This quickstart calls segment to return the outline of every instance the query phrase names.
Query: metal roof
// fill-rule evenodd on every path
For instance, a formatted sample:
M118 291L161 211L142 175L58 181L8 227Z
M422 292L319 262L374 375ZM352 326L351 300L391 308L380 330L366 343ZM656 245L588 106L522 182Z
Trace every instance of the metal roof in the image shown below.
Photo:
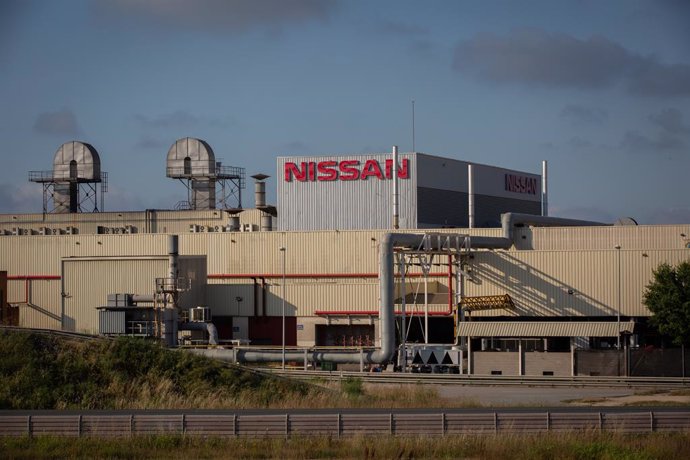
M617 322L509 322L476 321L472 322L463 322L458 325L458 336L465 337L616 337L620 333L632 333L634 328L634 322L620 322L620 330Z

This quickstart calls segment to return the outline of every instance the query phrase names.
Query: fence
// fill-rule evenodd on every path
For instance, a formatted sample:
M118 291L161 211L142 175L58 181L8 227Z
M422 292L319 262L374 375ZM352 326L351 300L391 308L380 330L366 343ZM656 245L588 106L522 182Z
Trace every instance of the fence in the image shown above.
M503 411L400 413L350 413L346 412L320 413L290 413L265 415L247 414L198 414L176 413L152 415L140 414L95 415L87 413L75 415L42 414L32 415L0 415L0 436L123 437L166 434L171 435L233 437L268 437L319 436L342 437L359 435L430 436L507 433L532 433L586 431L633 433L668 432L690 431L690 411L662 410L658 411L535 411L525 412Z

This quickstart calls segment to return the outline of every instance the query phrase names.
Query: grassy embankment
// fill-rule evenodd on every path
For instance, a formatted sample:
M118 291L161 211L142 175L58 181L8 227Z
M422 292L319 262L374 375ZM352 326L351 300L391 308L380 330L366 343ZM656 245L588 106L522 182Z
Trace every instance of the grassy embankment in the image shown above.
M433 390L421 385L396 389L364 390L360 379L346 379L338 385L323 383L316 385L260 375L238 366L228 365L179 351L168 350L151 341L129 339L84 341L28 332L0 331L0 409L140 409L193 408L200 409L366 407L427 407L445 405ZM454 401L455 406L477 406L473 401Z
M265 377L236 366L230 366L188 354L167 350L153 343L139 340L83 341L19 332L0 331L0 409L80 409L320 407L426 407L443 404L434 391L422 386L380 391L364 390L360 379L346 379L338 386L324 387ZM159 436L113 439L36 437L32 438L0 438L0 451L3 458L356 458L476 458L496 459L511 458L618 459L685 458L690 448L690 436L683 434L674 435L648 434L631 436L593 433L570 433L535 436L502 435L498 436L411 437L401 438L387 437L336 439L326 437L279 439L207 439L178 436ZM468 404L455 401L454 406Z
M100 439L18 438L0 439L0 451L6 459L73 458L122 458L135 459L154 458L177 459L200 458L214 459L229 458L269 458L292 459L315 458L409 459L413 458L534 459L571 459L575 460L616 459L642 460L651 459L685 459L690 448L690 437L686 435L623 435L591 433L536 435L489 435L445 437L408 437L402 438L382 437L338 439L330 438L252 439L207 439L173 436L115 439Z

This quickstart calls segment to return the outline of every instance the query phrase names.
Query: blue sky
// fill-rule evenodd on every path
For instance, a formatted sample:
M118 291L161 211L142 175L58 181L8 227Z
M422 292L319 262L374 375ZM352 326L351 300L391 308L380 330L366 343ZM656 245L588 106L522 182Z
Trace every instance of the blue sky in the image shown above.
M107 0L2 0L0 4L0 124L4 164L0 171L0 212L41 212L41 185L28 183L28 170L51 170L53 154L62 143L76 138L95 145L110 180L104 208L109 211L172 207L187 195L183 185L165 177L165 156L177 138L191 136L206 140L225 165L245 167L249 175L261 172L274 176L276 156L385 152L395 144L403 151L412 150L411 101L415 101L416 151L539 173L541 159L549 160L551 215L609 221L632 215L641 223L690 223L690 2L683 0L460 1L266 0ZM275 202L275 181L270 178L269 200ZM244 206L252 204L247 192Z

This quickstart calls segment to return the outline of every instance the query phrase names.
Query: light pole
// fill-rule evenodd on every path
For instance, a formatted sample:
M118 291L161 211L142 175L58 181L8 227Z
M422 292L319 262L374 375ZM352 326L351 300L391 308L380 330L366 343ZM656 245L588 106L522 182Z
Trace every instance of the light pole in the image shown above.
M617 250L617 292L617 348L619 351L621 347L620 332L620 325L621 303L621 265L620 254L621 246L617 245L613 247Z
M282 370L285 370L285 313L286 283L286 247L280 247L279 249L282 253L282 306L281 310L282 322L282 342L281 340L282 346Z

